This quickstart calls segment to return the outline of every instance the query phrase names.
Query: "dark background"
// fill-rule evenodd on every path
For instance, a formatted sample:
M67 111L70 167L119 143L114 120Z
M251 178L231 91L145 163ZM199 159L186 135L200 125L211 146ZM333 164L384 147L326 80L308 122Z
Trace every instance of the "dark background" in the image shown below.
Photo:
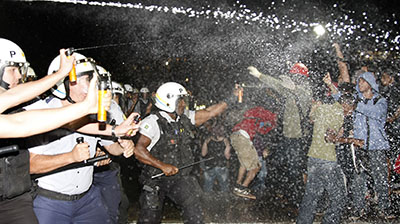
M93 58L113 75L115 81L132 84L136 87L148 86L153 91L164 81L176 81L182 83L201 101L215 100L236 82L252 85L255 80L250 77L246 69L251 64L264 73L277 74L286 73L293 63L300 61L306 64L313 73L311 77L318 87L322 75L328 70L335 78L338 73L331 42L338 42L342 47L351 69L355 69L363 63L372 64L376 66L397 66L398 42L399 28L396 2L387 0L375 1L318 1L314 0L296 1L263 1L259 0L247 1L220 0L194 1L185 0L133 1L119 1L123 7L111 6L112 1L105 1L106 6L92 5L98 1L89 1L85 4L62 3L47 1L4 1L0 2L1 37L9 39L16 43L24 50L28 60L39 77L47 74L47 68L52 59L58 54L58 49L71 47L82 48L97 46L114 45L95 49L78 51L86 56ZM328 26L328 34L317 39L312 29L312 24L318 23ZM237 12L233 18L225 18L213 15L218 11L227 12ZM374 60L365 60L360 56L363 51L373 56ZM376 56L387 50L392 50L385 59ZM171 12L174 7L185 10L187 14ZM261 13L265 22L251 21ZM189 12L205 12L191 17ZM140 8L128 7L123 3L127 3ZM258 96L257 90L252 89L253 95ZM169 66L164 65L169 60Z
M321 77L328 71L336 78L338 71L332 46L333 42L339 42L352 72L362 65L368 65L372 68L390 68L398 74L399 58L399 7L397 1L384 0L346 1L321 0L287 1L256 0L250 1L224 0L207 1L174 0L121 1L121 4L130 3L133 8L126 7L110 6L113 1L105 1L106 6L92 5L97 1L89 1L85 4L62 3L46 1L0 1L0 36L13 41L23 49L30 63L39 77L46 75L48 66L61 48L82 48L104 46L88 50L79 50L78 52L94 59L111 73L115 81L133 84L137 89L147 85L153 92L162 82L173 81L181 83L191 91L199 103L208 105L222 98L238 82L249 86L245 89L244 102L261 102L265 105L269 102L263 89L257 88L256 80L248 74L247 67L252 64L262 72L277 75L286 73L293 63L301 61L309 67L316 93L321 85ZM125 189L132 203L137 206L137 200L139 191L137 183L137 168L133 160L121 160ZM312 30L312 24L324 24L329 32L318 39ZM235 13L231 19L213 15L219 11ZM172 8L183 10L187 13L173 13ZM198 12L194 17L190 16L190 12ZM134 212L139 209L133 206Z

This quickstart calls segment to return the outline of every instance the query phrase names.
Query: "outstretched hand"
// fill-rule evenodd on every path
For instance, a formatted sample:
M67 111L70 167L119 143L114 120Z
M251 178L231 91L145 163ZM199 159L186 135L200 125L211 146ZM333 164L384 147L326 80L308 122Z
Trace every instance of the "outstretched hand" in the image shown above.
M261 74L254 66L250 66L247 68L249 71L249 73L253 76L257 78L260 78Z
M327 72L323 79L324 83L329 86L330 84L331 86L332 82L331 77L329 72Z
M115 129L116 134L118 137L125 136L134 136L138 132L140 124L140 122L136 124L134 120L135 117L140 115L139 114L135 112L134 112L130 114L130 115L127 119L118 126Z

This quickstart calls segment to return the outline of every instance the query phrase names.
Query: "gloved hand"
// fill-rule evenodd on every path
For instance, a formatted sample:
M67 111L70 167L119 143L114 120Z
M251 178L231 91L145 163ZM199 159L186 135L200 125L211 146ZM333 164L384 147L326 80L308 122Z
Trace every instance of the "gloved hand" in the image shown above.
M260 78L261 74L257 69L258 68L252 67L254 66L250 66L246 69L248 69L250 74L253 76L257 78Z

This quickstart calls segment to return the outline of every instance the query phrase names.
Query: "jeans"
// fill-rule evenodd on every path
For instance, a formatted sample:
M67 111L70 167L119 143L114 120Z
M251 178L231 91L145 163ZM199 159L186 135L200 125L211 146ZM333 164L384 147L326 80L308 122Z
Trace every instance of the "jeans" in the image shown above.
M384 212L388 210L390 206L388 191L388 170L385 150L370 150L367 151L369 158L369 173L372 178L373 182L374 190L378 197L378 207L380 211ZM368 174L365 170L355 175L354 185L352 185L354 201L354 209L359 212L363 209L367 210L365 197L368 189L367 181L368 179Z
M203 190L206 192L212 192L215 180L216 179L217 179L219 186L219 190L223 192L228 192L229 190L229 186L228 175L229 171L227 167L221 167L217 166L217 167L210 168L205 170L204 173L204 181Z
M318 202L326 189L329 197L330 204L326 211L322 220L322 223L340 223L341 216L346 204L346 199L345 186L342 172L340 167L336 162L313 158L308 158L308 175L305 194L301 203L298 217L296 223L299 224L312 224L314 219Z
M94 173L93 182L93 186L96 186L100 191L103 200L106 207L112 223L118 223L119 213L119 205L121 201L121 188L119 184L118 177L118 170L105 170L107 171L98 172Z
M279 187L284 195L285 195L297 208L303 196L304 188L303 174L306 169L307 158L305 150L306 142L302 139L286 138L286 137L281 140L280 146L280 150L276 153L278 153L278 168L280 172L280 180Z

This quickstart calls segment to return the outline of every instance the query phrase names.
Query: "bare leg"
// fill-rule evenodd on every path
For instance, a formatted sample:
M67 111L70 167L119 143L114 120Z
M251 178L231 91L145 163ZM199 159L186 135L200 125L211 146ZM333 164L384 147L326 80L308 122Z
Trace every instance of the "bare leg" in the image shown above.
M259 171L260 169L260 167L258 167L254 169L248 171L245 179L242 185L246 187L248 187L248 186L255 177Z
M246 172L246 168L242 166L240 166L238 174L237 181L236 183L242 185L242 181Z

